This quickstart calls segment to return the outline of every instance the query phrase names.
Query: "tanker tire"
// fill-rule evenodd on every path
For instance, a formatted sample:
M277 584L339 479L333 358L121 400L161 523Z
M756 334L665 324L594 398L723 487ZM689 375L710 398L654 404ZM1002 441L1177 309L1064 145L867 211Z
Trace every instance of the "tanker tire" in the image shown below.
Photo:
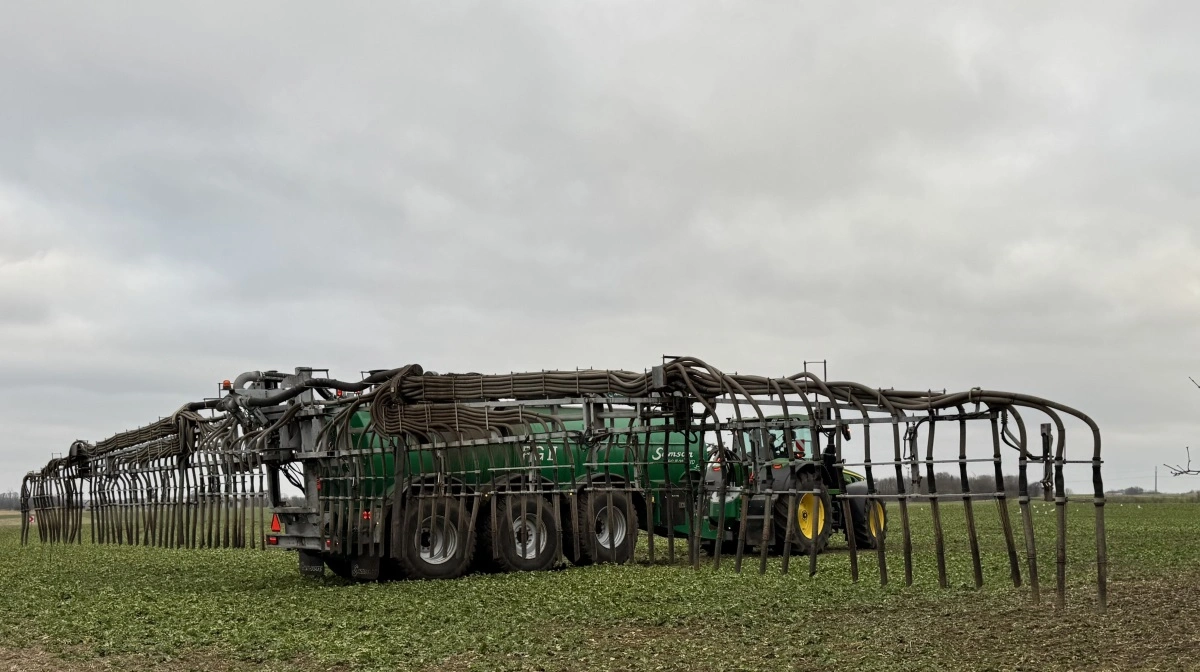
M453 498L442 499L430 499L420 504L414 499L407 502L402 513L401 533L404 537L398 560L400 566L408 577L415 579L443 579L456 578L465 574L471 566L474 550L469 541L468 519L460 520L458 502Z
M488 549L495 548L498 552L497 565L506 572L539 571L549 569L557 562L563 539L555 520L553 506L549 500L539 495L513 496L509 502L496 499L498 527L490 531ZM538 516L539 503L541 511L540 520Z
M503 570L494 556L492 541L492 503L481 508L477 518L476 529L476 539L477 547L470 568L471 573L495 574ZM493 496L489 502L495 499Z
M381 582L401 581L408 578L407 574L399 562L392 558L388 557L383 557L381 561L379 580Z
M351 568L350 558L341 556L326 556L324 559L325 564L333 574L343 579L353 581L354 579Z
M380 550L382 554L380 559L379 582L401 581L409 578L399 561L392 557L392 521L391 503L387 502L386 508L388 512L385 518L383 540L383 544Z
M561 512L561 518L564 524L565 532L563 544L563 556L574 566L589 566L593 564L592 559L586 555L583 539L579 539L579 553L576 553L576 544L578 519L572 519L570 506L564 505ZM581 510L584 506L584 499L582 495L576 498L577 507Z
M617 490L609 491L598 490L584 493L579 502L578 519L572 532L580 535L581 564L608 563L623 564L628 562L633 558L638 532L637 512L626 492ZM610 519L607 508L610 494L613 509L611 519L612 527L611 534L608 528Z

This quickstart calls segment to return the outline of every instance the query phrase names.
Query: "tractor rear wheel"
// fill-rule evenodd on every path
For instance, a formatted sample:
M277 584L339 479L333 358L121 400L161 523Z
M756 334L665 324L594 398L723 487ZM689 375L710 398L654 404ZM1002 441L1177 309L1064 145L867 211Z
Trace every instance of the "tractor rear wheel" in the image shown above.
M826 488L813 471L801 472L794 488L801 493L795 496L796 508L791 514L791 550L793 554L807 554L815 547L817 554L825 550L832 528L832 514L831 501ZM779 553L785 548L789 510L793 498L789 495L782 495L775 501L773 519L776 535L775 544Z
M432 498L427 500L411 499L406 503L402 516L399 564L408 577L418 579L435 579L456 578L466 573L471 564L474 550L469 532L469 507L463 507L466 515L461 517L458 499L451 498Z
M572 528L572 534L579 535L580 555L576 564L609 563L624 564L633 558L638 532L638 521L636 508L632 503L627 492L620 490L594 490L585 492L578 503L578 518ZM573 539L567 543L573 545Z
M480 538L480 552L486 554L489 561L494 554L499 568L505 571L538 571L549 569L558 559L562 541L555 518L553 506L549 500L539 495L522 495L504 498L493 498L496 514L497 526L492 529L490 512L486 513L488 535L487 539Z

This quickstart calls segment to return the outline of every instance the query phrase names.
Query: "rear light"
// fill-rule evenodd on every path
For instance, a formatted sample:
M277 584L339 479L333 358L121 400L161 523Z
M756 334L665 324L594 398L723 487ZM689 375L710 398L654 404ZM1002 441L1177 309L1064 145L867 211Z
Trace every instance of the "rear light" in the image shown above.
M713 472L719 472L722 470L721 469L719 465L717 466L713 466L712 469Z
M362 513L362 520L366 521L370 521L372 517L371 511L369 510L364 510Z
M273 514L270 526L270 531L278 533L282 532L282 527L279 518L277 514Z
M221 389L224 391L228 391L232 390L232 386L231 381L227 380L223 380L221 384Z
M781 464L774 464L773 467L775 469L781 469L783 465Z
M321 491L322 486L322 482L321 479L317 479L316 482L316 489L318 492Z
M332 544L332 540L328 539L326 539L325 544L326 548L331 548Z
M267 543L270 545L278 545L278 537L274 536L268 536L267 539Z

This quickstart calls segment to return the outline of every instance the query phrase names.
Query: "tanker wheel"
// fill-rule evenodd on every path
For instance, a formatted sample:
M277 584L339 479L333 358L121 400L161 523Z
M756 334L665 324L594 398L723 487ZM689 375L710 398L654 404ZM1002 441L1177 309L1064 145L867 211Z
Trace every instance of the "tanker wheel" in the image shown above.
M461 577L470 568L474 550L469 533L469 509L463 508L467 516L460 516L458 501L452 498L439 498L427 500L411 499L405 505L401 520L402 547L398 560L400 566L408 577L418 579L441 579Z
M499 563L494 557L493 546L491 507L482 507L477 517L475 535L477 546L469 571L473 573L483 573L487 574L501 572L502 568Z
M850 506L852 510L855 544L857 549L873 550L879 548L885 536L887 520L885 507L882 501L874 498L866 499L856 499L850 499Z
M491 530L487 544L481 544L481 553L485 547L490 558L495 548L496 562L503 571L538 571L548 569L554 565L558 558L562 543L561 535L555 520L553 505L545 497L537 495L524 495L508 498L495 498L497 526ZM490 512L488 512L489 524L490 529Z
M398 581L404 580L408 578L406 573L400 562L392 558L386 556L381 559L379 581L383 582Z
M817 494L810 492L803 492L796 497L796 510L792 512L791 549L793 554L807 554L814 548L818 554L825 549L831 533L832 523L831 501L825 487L813 472L801 472L794 489L802 491L816 490ZM775 501L773 519L776 535L775 543L778 551L782 552L786 539L789 508L792 499L791 495L782 495Z
M333 574L343 579L350 580L355 580L351 568L351 563L349 557L339 556L326 556L324 559L325 564Z
M562 550L565 558L572 564L576 566L587 566L593 564L590 557L586 555L585 542L576 532L579 525L578 515L573 516L569 505L564 505L561 510L561 514L565 533ZM585 504L585 499L582 494L575 499L576 505L581 514ZM579 553L576 552L576 539L579 543Z
M365 578L355 572L355 558L346 556L328 556L324 558L324 562L334 575L349 581L362 582L379 581L383 582L397 580L406 578L403 570L398 563L384 555L379 560L377 575L373 578Z
M637 512L627 492L617 490L607 491L599 490L584 493L578 504L578 518L572 532L579 535L581 557L576 564L607 563L625 564L633 558L638 532ZM610 496L613 507L609 508Z

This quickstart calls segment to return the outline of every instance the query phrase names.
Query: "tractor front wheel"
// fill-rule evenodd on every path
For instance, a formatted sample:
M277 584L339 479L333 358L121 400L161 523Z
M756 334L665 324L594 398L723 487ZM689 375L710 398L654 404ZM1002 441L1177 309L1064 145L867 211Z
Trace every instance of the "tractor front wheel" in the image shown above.
M773 520L775 526L777 550L783 551L789 531L791 536L791 550L793 554L807 554L815 548L815 552L820 553L825 549L832 529L832 516L831 499L825 487L812 471L801 473L794 488L800 493L794 496L782 495L775 502ZM796 510L788 512L794 501ZM791 528L787 528L790 514Z
M882 543L886 532L886 526L887 520L885 507L882 501L874 498L864 499L850 499L853 521L853 530L856 548L862 550L871 550L878 549Z

